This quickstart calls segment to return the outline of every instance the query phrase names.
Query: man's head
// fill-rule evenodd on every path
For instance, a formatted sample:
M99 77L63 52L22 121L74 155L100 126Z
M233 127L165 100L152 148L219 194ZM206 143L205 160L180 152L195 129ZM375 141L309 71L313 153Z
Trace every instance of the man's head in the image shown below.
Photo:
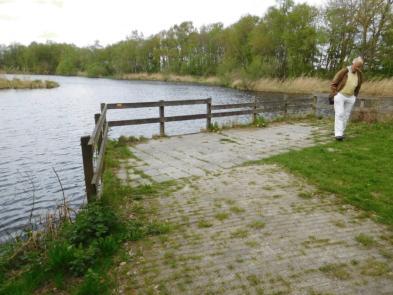
M359 69L359 72L362 68L364 63L363 58L359 56L354 59L353 58L352 67L351 65L352 72L358 71Z

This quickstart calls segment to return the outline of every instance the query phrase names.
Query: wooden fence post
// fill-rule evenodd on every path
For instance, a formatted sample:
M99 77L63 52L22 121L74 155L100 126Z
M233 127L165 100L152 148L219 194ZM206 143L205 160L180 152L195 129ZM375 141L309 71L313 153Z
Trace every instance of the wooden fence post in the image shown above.
M100 148L102 141L102 132L100 132L100 134L97 145L97 149L100 150ZM94 116L95 121L95 125L97 125L98 120L99 120L101 115L100 113L96 113Z
M312 107L313 115L316 116L317 114L317 99L318 99L316 95L314 95L312 99Z
M96 113L94 116L95 122L96 125L99 119L101 114L100 113Z
M90 202L93 200L93 196L97 193L96 187L92 182L91 184L94 173L93 162L93 149L91 145L88 145L89 139L90 141L90 136L84 136L82 137L81 138L81 145L83 161L84 174L85 178L86 193L88 202Z
M255 96L254 100L253 109L253 115L252 113L253 117L253 124L256 124L257 116L257 110L256 112L257 108L257 99Z
M164 105L164 101L162 100L160 100L159 112L160 116L160 136L165 136L165 120Z
M207 132L209 130L211 126L212 110L212 98L208 98L206 104L207 102L207 117L206 128Z
M106 104L105 103L101 103L100 108L101 106L101 115L104 109ZM106 116L105 116L104 121L104 125L103 123L104 127L107 121Z
M288 95L286 94L284 94L284 115L286 118L288 111L288 101L287 103Z
M365 100L366 99L362 98L360 100L360 108L363 109L364 109L365 105Z

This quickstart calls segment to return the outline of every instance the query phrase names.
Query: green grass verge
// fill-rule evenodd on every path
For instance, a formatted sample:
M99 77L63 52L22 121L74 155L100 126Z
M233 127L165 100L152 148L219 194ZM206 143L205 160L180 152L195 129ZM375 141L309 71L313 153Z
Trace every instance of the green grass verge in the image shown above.
M336 142L332 139L331 143L317 146L272 157L268 159L254 162L252 163L277 163L288 168L293 173L304 177L322 190L335 194L347 202L374 214L376 219L384 223L393 225L393 127L393 123L378 123L374 124L360 123L354 123L349 126L347 139L342 142Z
M152 219L152 209L140 205L144 199L152 199L156 196L169 193L176 188L175 182L169 182L137 187L130 187L121 184L114 173L119 166L119 160L128 158L133 156L127 147L127 141L123 139L119 141L110 141L107 146L106 163L106 170L104 174L104 191L101 199L91 203L81 209L73 222L65 221L54 231L48 231L32 241L33 233L20 240L0 245L0 294L14 294L51 293L55 289L63 294L110 294L114 286L113 279L108 274L116 255L120 253L123 242L139 240L151 235L167 234L171 229L171 225Z

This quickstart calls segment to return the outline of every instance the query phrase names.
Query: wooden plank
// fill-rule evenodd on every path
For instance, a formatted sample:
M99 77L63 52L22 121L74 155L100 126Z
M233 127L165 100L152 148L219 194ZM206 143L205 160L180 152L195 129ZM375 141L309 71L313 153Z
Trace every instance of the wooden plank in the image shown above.
M165 120L164 105L164 101L162 100L161 99L159 108L160 122L160 136L165 136Z
M220 117L233 116L242 115L253 114L253 112L257 112L257 113L265 111L262 109L257 109L255 110L251 109L249 110L234 111L228 112L224 112L212 113L212 117Z
M195 114L191 115L175 116L165 117L165 122L182 121L190 120L203 119L207 118L207 114Z
M134 108L140 108L153 107L157 107L160 105L159 101L155 101L153 102L145 102L127 103L111 103L107 105L108 109L117 109Z
M136 108L157 107L161 105L160 101L153 101L149 102L145 102L125 103L113 103L107 104L107 108L110 109L115 109ZM164 106L175 106L188 105L205 104L207 101L207 99L197 99L193 100L180 100L168 101L164 101Z
M256 98L254 98L254 100L252 108L253 108L252 119L253 124L255 124L257 119L257 103L258 103Z
M108 130L109 128L107 123L105 126L105 127L103 135L103 139L99 153L97 163L96 170L92 178L91 184L97 186L98 183L103 171L103 166L105 154L107 140L108 140L107 136L108 134Z
M195 100L180 100L168 101L164 101L164 105L167 106L175 106L188 105L205 104L207 103L208 99L197 99Z
M290 108L301 108L308 107L312 108L313 106L314 105L310 102L306 103L300 104L288 104L287 107Z
M94 174L93 159L93 150L92 146L88 144L89 140L90 140L90 136L83 136L85 137L81 137L81 144L82 154L83 164L85 183L87 199L88 203L89 202L93 200L93 196L96 195L97 191L96 190L96 186L91 183Z
M100 149L100 147L102 140L102 133L100 133L100 136L99 136L97 144L96 143L97 149ZM101 115L100 113L96 113L94 116L95 124L97 124Z
M253 107L254 105L254 103L242 103L238 104L234 104L218 105L212 105L212 110L228 109L237 108Z
M134 125L147 124L154 123L158 123L160 122L160 118L146 118L142 119L137 119L127 120L109 121L108 123L110 128L111 127L119 126Z
M96 144L100 135L102 129L104 125L104 122L106 119L107 105L105 105L102 111L99 119L98 122L95 127L88 143L88 144L93 146L93 148Z
M123 126L130 125L150 124L151 123L160 123L160 118L146 118L144 119L123 120L115 121L108 121L109 127ZM194 114L192 115L174 116L164 117L164 122L183 121L188 120L203 119L207 118L207 114Z
M207 110L207 115L206 119L207 117L206 124L206 130L210 130L209 129L211 125L211 120L212 116L211 118L212 110L212 99L210 98L209 97L206 104Z

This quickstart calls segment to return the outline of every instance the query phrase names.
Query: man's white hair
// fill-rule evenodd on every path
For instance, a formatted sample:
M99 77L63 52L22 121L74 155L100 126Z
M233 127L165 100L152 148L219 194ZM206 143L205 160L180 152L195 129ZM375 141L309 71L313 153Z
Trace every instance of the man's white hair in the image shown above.
M353 64L358 63L362 64L363 66L364 62L364 61L362 57L359 56L353 59Z

